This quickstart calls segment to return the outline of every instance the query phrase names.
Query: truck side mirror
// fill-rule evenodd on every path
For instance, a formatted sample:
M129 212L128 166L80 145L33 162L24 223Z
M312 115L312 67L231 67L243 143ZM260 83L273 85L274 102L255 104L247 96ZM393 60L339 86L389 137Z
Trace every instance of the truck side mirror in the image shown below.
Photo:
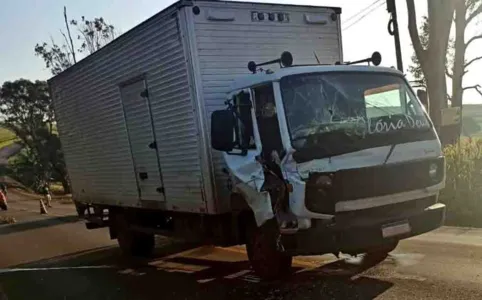
M233 150L235 145L235 132L234 134L236 120L232 111L228 110L219 110L213 112L211 116L211 145L213 149L220 151L229 152Z

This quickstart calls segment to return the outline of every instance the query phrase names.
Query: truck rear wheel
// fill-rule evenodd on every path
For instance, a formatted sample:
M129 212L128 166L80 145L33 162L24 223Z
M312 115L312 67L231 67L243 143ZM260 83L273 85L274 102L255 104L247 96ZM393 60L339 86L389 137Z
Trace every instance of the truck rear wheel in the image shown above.
M151 255L154 249L154 234L148 234L144 233L129 231L119 231L117 241L124 255L133 256L147 257Z
M271 280L287 276L291 273L292 260L292 256L286 254L277 250L277 239L279 231L275 218L266 222L262 227L257 227L255 223L248 230L247 243L246 245L248 257L252 267L256 274L265 279Z
M155 243L155 239L154 234L150 234L131 230L128 226L127 223L122 215L117 215L115 219L116 230L117 234L117 240L123 254L127 256L134 256L147 257L151 255L154 249Z

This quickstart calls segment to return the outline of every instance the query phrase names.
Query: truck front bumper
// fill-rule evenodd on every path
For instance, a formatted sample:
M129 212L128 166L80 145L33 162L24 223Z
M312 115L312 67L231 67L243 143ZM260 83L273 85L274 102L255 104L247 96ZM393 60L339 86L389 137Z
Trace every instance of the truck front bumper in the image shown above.
M421 210L400 212L398 217L392 216L388 218L382 216L378 217L356 218L340 218L332 223L328 224L320 222L315 222L313 227L305 231L300 231L295 234L282 236L282 241L285 248L286 252L292 255L315 255L340 252L352 254L364 253L368 249L392 242L418 235L431 231L443 225L445 218L446 205L438 203ZM409 224L410 231L394 236L384 238L382 229L388 225L393 224L401 223L404 224Z

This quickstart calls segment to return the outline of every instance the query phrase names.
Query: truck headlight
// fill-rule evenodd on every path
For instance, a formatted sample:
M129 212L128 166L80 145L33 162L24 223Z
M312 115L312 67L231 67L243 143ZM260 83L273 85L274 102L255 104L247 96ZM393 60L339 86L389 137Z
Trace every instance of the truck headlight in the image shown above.
M432 163L431 165L430 163L429 170L429 176L433 179L435 179L437 176L438 175L439 167L436 163Z
M332 180L331 176L325 175L321 175L323 176L319 176L316 180L316 186L319 187L324 188L328 188L332 186Z

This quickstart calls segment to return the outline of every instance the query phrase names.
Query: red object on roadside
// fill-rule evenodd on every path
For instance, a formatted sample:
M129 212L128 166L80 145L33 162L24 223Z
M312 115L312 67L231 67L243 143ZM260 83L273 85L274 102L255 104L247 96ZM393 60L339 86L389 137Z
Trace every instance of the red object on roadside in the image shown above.
M4 192L2 191L0 191L0 209L7 210L8 206L7 205L7 198Z

